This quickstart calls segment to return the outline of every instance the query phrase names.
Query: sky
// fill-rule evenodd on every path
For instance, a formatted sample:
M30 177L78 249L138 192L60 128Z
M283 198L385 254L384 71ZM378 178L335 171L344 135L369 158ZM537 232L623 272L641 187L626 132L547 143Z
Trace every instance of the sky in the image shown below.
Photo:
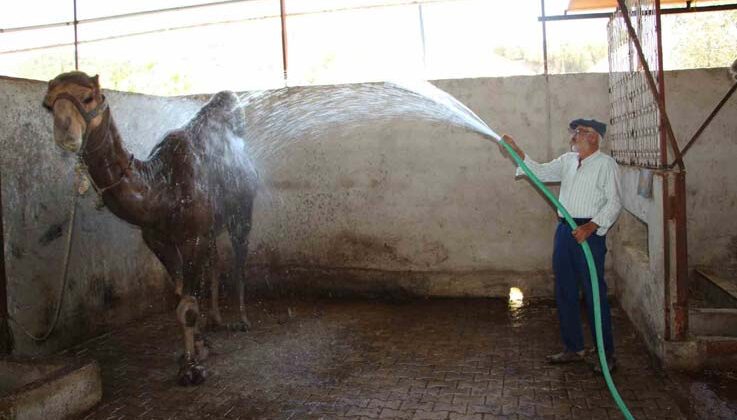
M528 47L537 46L541 43L541 26L537 20L541 5L539 0L510 0L505 2L488 0L451 0L447 1L427 0L423 8L428 18L443 26L443 33L450 39L455 38L454 34L466 34L470 36L482 36L488 45L519 45ZM252 0L236 4L110 21L102 23L80 25L80 39L92 39L129 32L137 32L226 19L279 15L279 0ZM2 2L13 2L13 7L2 7L3 12L0 16L0 25L3 29L73 20L73 2L69 0L2 0ZM82 19L210 2L211 0L77 0L78 18ZM73 36L72 28L66 27L30 32L13 32L0 34L0 51L5 51L54 44ZM318 10L329 10L341 7L384 4L413 3L407 0L286 0L287 14L297 14ZM580 31L597 30L605 26L605 19L578 21L570 25L554 22L548 24L553 37L560 42L577 40L581 36ZM569 0L546 0L547 14L563 14ZM367 29L367 36L376 36L385 25ZM393 27L392 32L397 33L398 29Z
M542 51L542 26L539 21L541 1L534 0L424 0L421 7L412 0L286 0L290 78L300 82L340 81L381 79L386 75L431 78L495 76L539 73L541 69L525 69L522 64L503 59L495 53L499 47L512 47L535 51ZM93 59L101 62L128 61L136 73L154 61L162 74L185 74L205 89L219 88L211 75L216 74L219 79L260 80L278 83L281 78L281 35L278 0L251 0L232 4L81 24L78 31L79 41L109 39L104 41L79 44L80 59ZM3 52L74 42L73 26L49 29L0 33L0 74L26 76L9 72L8 68L17 68L32 55L43 56L48 50L8 54ZM73 2L69 0L0 0L13 3L13 7L3 7L0 22L3 29L73 20ZM207 0L77 0L78 15L81 19L212 2ZM605 43L607 19L549 22L547 32L549 49L564 43L578 43L595 38ZM546 0L547 15L564 13L569 0ZM230 20L238 22L230 25L198 26L188 30L166 30L170 28ZM398 6L366 8L329 13L304 13L393 3ZM150 32L150 34L120 37L125 34Z

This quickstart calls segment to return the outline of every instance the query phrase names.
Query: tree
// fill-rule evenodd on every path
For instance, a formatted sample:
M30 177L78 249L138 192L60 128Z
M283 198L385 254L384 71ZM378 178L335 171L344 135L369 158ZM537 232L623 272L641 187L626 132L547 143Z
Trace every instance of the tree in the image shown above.
M737 11L723 11L718 12L692 13L677 15L673 21L672 34L664 33L664 37L669 35L673 37L674 46L670 55L665 49L667 67L676 68L728 67L737 56Z

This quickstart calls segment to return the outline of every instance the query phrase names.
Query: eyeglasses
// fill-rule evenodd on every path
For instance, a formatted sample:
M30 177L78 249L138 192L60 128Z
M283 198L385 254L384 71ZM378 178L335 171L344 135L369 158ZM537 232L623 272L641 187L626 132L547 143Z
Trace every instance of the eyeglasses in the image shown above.
M577 128L575 129L569 129L569 133L573 136L583 135L590 134L594 134L595 132L590 130L586 130L581 128Z

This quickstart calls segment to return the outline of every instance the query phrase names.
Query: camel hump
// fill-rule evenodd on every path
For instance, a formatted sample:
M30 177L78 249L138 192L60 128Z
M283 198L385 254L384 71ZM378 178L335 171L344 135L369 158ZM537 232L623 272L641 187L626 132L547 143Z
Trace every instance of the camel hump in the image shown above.
M235 93L231 91L221 91L212 96L211 98L205 106L205 107L209 106L218 107L229 110L235 108L239 105L239 100Z
M245 136L245 115L239 99L236 94L231 91L220 91L211 97L209 101L204 105L190 123L190 127L198 127L216 125L226 127L235 134L240 137Z

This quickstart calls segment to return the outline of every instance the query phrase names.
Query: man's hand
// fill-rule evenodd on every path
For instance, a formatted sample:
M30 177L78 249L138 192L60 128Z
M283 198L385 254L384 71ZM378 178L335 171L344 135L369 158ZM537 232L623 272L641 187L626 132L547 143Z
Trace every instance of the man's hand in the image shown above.
M590 221L590 222L584 224L578 227L572 231L572 234L575 238L578 243L582 243L597 230L599 226L595 223Z
M504 134L501 139L510 146L520 157L520 159L524 160L525 156L524 152L517 146L514 140L510 135ZM498 145L503 156L508 156L507 150L499 142Z

